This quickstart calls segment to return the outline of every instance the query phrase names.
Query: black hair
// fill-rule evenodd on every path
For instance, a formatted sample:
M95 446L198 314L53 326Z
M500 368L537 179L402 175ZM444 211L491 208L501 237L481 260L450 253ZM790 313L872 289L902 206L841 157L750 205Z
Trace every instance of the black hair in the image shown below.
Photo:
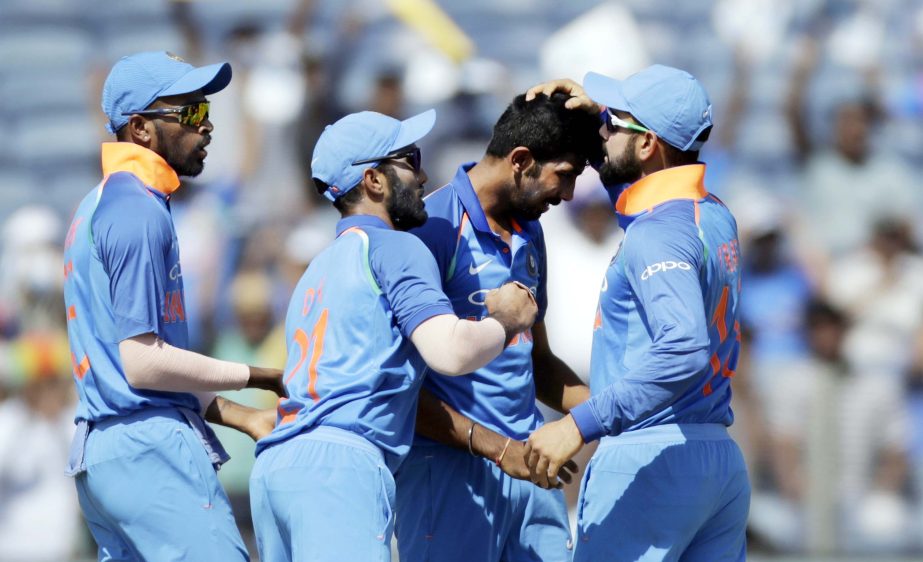
M344 194L333 201L334 206L341 214L345 214L361 200L362 196L362 190L358 188L358 183L350 189ZM316 177L311 179L317 191L320 195L324 195L330 185Z
M678 166L696 164L699 160L699 150L690 150L684 151L671 145L661 138L661 145L664 149L664 153L668 166ZM712 127L710 126L697 135L696 142L704 142L708 140Z
M524 94L515 97L494 126L492 137L486 151L487 155L501 158L506 156L515 148L521 146L528 148L538 163L560 159L573 153L579 160L601 161L603 146L599 132L600 122L598 116L582 110L564 108L569 96L565 93L554 93L550 97L540 93L534 100L527 102Z
M821 324L832 324L844 327L848 326L849 320L846 314L834 305L819 297L814 297L806 304L804 309L805 323L808 328L812 328Z

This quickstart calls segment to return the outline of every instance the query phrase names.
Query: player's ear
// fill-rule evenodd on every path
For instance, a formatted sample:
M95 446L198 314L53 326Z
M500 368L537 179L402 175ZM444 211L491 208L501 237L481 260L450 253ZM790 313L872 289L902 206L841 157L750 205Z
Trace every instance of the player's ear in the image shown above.
M156 136L153 131L154 127L153 121L146 119L140 115L135 114L130 117L128 121L124 126L129 141L147 148L151 148L153 142Z
M514 175L522 174L532 166L536 165L535 159L531 152L527 147L520 146L513 149L507 157Z
M641 137L635 146L636 156L640 161L648 161L659 150L663 149L657 146L659 138L653 132L649 131L641 134Z
M378 202L384 200L386 192L389 189L387 177L379 170L375 168L366 168L363 173L362 186L370 200Z

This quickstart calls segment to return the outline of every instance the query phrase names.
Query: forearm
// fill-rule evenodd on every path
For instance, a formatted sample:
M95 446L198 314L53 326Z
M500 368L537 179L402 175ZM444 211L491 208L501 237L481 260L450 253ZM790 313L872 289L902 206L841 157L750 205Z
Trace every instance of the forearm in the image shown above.
M247 365L215 359L197 353L171 346L153 334L147 334L124 340L118 346L126 379L133 387L142 389L179 392L237 390L245 387L250 379L250 369Z
M275 420L274 412L270 410L263 410L246 406L227 399L221 396L216 396L211 402L205 411L204 417L208 422L234 429L243 433L255 440L262 438L272 430Z
M430 318L418 326L411 335L411 340L429 367L442 374L452 376L467 374L487 364L503 351L506 338L505 330L499 322L490 318L478 322L459 319L453 315L446 314Z
M552 354L542 359L534 361L534 376L537 398L546 405L566 415L574 407L586 401L590 396L589 388L566 363L556 356Z
M469 430L471 433L471 453L493 460L497 458L506 443L507 437L484 427L463 415L427 390L423 388L420 392L415 432L427 438L452 447L469 451Z
M684 356L675 352L659 359L651 357L645 368L613 383L595 394L584 403L574 407L570 412L587 443L606 435L617 435L626 428L644 420L675 402L697 380L708 363L707 350L689 350Z

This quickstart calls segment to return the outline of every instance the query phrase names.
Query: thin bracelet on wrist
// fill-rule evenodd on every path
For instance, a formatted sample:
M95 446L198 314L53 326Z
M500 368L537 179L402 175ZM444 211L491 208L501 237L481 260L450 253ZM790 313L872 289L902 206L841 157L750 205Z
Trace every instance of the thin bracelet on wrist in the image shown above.
M502 460L510 445L513 438L509 436L501 452L495 461L496 466L501 467Z
M472 423L468 430L467 437L467 444L469 453L473 456L477 456L473 450L472 441L473 443L473 434L475 426L478 425L477 422L472 422Z

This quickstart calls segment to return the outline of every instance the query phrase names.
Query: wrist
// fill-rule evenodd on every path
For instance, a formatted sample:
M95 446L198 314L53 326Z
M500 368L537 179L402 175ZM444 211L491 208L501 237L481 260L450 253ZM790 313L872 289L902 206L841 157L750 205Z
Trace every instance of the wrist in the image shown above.
M477 424L472 436L472 450L474 455L493 461L498 458L504 446L506 439L507 438L479 424Z

